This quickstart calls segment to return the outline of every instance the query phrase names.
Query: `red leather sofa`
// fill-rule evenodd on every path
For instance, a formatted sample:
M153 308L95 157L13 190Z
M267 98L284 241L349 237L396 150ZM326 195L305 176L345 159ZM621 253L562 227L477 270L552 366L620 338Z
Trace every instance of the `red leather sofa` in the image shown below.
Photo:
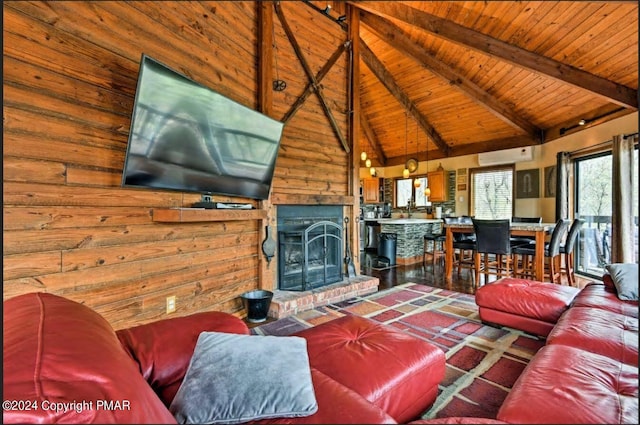
M45 293L31 293L4 301L3 381L3 423L176 423L168 409L186 373L199 333L209 331L249 334L249 330L243 321L225 313L211 312L163 320L115 332L102 316L85 306L65 298ZM355 316L347 316L298 333L306 339L318 412L310 416L263 421L271 423L382 423L407 422L416 418L433 404L445 370L445 355L439 348L386 326Z
M566 424L595 424L638 423L638 301L620 301L610 276L605 274L602 284L593 282L574 294L550 297L556 302L560 299L571 298L570 305L559 316L546 337L546 344L529 363L506 398L497 415L497 420L509 423ZM530 300L529 311L536 321L540 322L540 317L547 317L542 322L550 322L549 306L538 305L543 298L539 292L542 285L532 285L534 295ZM506 307L508 315L490 316L502 320L501 324L519 329L522 324L531 329L533 322L527 318L518 318L513 309ZM495 287L487 290L496 296L507 295L509 291L497 291ZM555 284L543 284L556 294L559 289ZM511 323L505 323L509 313L512 317ZM476 295L476 301L488 304ZM490 304L495 307L500 304L494 300ZM502 304L508 307L508 299ZM557 306L550 310L558 311ZM481 287L478 291L483 296Z

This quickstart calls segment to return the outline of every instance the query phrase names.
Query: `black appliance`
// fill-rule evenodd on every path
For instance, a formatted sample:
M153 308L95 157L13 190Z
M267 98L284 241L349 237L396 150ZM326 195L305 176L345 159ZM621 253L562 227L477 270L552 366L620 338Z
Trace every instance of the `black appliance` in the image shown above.
M282 123L236 102L196 82L143 54L141 59L126 156L122 179L122 186L130 186L224 195L260 199L268 199L283 128Z
M366 220L365 223L366 227L365 250L370 250L377 251L378 247L380 230L381 226L377 221Z
M390 218L392 209L391 208L391 204L389 203L385 203L383 206L382 217L385 218Z

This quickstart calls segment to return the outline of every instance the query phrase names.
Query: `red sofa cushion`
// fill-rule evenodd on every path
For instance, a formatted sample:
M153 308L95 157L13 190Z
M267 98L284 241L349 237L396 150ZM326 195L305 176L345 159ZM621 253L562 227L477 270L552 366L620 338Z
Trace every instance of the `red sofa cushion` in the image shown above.
M585 307L571 307L561 318L547 338L547 344L561 344L568 345L606 356L630 365L638 365L638 319L600 309Z
M311 371L315 394L318 405L318 411L314 414L306 417L286 418L275 418L255 422L262 424L379 424L393 424L397 422L381 409L374 405L352 390L339 383L332 378L312 367Z
M167 319L117 331L117 335L125 349L138 364L140 368L140 372L167 407L170 405L177 391L181 384L193 354L196 343L201 332L208 331L248 334L249 330L246 324L240 319L224 312L204 312L182 317Z
M472 417L449 417L445 418L425 419L410 422L410 425L424 425L428 424L432 425L439 424L437 425L448 424L473 425L488 424L506 424L506 422L488 418Z
M176 423L174 418L139 373L137 366L123 349L114 331L104 318L88 307L70 300L47 293L30 293L7 300L3 304L4 315L3 320L4 337L3 342L3 400L17 400L34 402L31 409L23 408L3 411L3 423L56 423L61 422L92 423ZM52 403L60 403L60 409L52 409ZM97 404L106 401L112 405Z
M351 389L386 412L397 421L402 423L414 419L433 403L437 395L438 386L444 377L445 369L445 355L441 349L424 341L369 319L349 315L300 332L296 334L307 339L307 347L311 366L315 368Z
M544 347L535 355L506 398L497 415L497 419L510 423L569 424L590 423L595 424L638 423L638 368L604 356L573 347L557 344L551 344Z
M638 301L620 300L614 287L593 282L583 288L580 293L573 302L573 306L588 307L593 307L632 317L638 318Z

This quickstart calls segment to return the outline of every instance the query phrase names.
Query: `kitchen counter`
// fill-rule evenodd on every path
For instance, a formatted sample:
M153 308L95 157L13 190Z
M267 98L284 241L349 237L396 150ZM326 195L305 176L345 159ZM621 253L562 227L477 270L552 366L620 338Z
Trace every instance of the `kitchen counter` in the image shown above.
M439 219L415 218L382 218L378 219L370 219L378 221L381 224L414 224L427 223L431 224L436 223L441 223L443 220Z
M376 219L381 226L380 233L393 233L397 235L396 250L396 263L402 265L418 263L423 261L424 245L424 234L431 232L438 232L443 222L441 219L411 218L388 218L384 219Z

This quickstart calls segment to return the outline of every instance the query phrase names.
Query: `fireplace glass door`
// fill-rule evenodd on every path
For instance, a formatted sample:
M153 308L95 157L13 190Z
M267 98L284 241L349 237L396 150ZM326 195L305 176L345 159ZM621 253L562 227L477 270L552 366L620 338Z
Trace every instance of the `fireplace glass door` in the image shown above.
M302 229L283 231L279 232L279 290L304 291L328 285L342 280L342 227L330 221L320 221Z

